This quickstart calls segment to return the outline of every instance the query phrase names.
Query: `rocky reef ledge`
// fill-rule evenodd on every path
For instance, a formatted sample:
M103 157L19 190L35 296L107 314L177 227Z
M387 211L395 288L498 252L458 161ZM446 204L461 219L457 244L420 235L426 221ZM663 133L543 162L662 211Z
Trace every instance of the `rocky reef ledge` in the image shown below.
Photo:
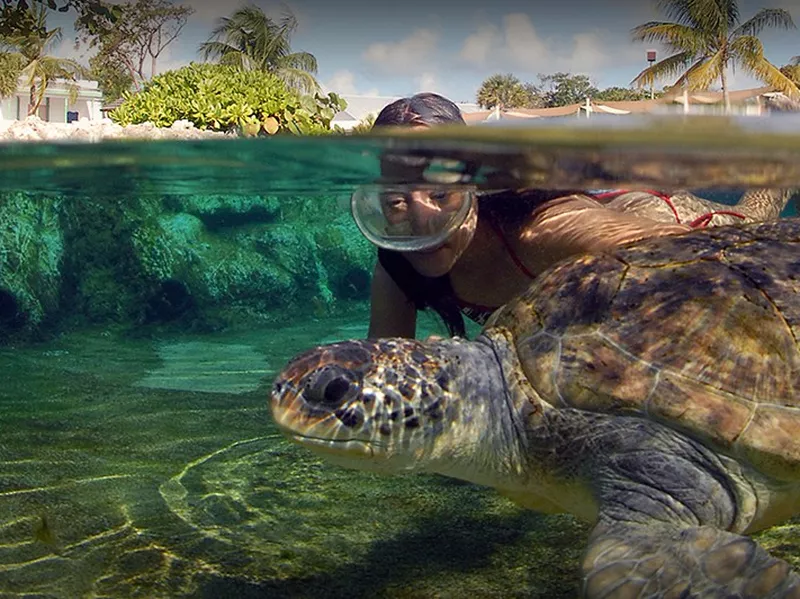
M69 124L46 122L35 115L20 121L14 120L0 120L0 142L17 141L59 141L94 142L111 139L158 139L193 140L197 139L235 137L236 133L226 133L197 129L191 122L183 120L174 122L170 127L160 128L151 123L147 123L124 126L115 123L109 119L94 121L83 119Z

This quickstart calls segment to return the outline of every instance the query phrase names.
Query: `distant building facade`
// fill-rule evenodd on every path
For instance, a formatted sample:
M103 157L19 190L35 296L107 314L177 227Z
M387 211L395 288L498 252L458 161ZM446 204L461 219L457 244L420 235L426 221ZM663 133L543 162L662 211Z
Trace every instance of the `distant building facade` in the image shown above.
M80 119L97 120L102 118L101 108L103 104L103 97L96 81L80 80L74 83L78 88L78 93L74 103L70 103L70 82L58 79L49 83L37 114L42 120L57 123L65 123ZM9 97L0 99L0 120L23 120L27 117L30 92L26 79L20 78L16 92Z

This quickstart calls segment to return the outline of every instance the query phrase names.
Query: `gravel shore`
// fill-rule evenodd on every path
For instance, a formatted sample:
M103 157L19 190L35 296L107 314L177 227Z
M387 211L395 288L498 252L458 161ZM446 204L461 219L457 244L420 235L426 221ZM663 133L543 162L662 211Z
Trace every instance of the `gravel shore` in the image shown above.
M81 120L69 124L46 122L34 116L21 121L13 120L0 120L0 142L15 141L53 141L94 142L112 139L183 139L194 140L199 139L232 137L232 134L197 129L190 121L178 121L169 127L157 127L151 123L136 124L123 127L107 119L97 121Z

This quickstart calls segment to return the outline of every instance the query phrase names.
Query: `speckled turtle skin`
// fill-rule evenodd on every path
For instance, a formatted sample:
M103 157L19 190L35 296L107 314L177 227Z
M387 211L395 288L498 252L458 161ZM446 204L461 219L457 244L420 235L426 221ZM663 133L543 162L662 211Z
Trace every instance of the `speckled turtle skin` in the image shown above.
M274 420L291 439L345 466L385 472L412 470L434 472L492 487L526 507L544 512L569 512L595 525L582 563L584 597L760 597L800 599L800 576L747 536L800 513L800 218L774 222L733 227L717 227L640 243L601 255L576 257L560 263L538 277L527 291L494 314L476 339L390 339L350 341L312 349L291 361L275 381L270 402Z

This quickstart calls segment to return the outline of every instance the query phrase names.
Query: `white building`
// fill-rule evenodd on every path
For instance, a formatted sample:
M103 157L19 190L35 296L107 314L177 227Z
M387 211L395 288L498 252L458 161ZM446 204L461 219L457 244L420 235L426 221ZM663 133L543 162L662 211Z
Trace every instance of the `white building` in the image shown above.
M65 123L84 118L91 120L98 120L102 118L100 109L103 103L102 94L98 87L98 82L92 81L80 80L75 83L78 87L78 94L74 103L69 102L69 88L70 82L59 79L49 83L37 114L42 120L57 123ZM12 96L0 99L0 120L24 120L27 116L30 92L26 78L20 77L16 91Z

